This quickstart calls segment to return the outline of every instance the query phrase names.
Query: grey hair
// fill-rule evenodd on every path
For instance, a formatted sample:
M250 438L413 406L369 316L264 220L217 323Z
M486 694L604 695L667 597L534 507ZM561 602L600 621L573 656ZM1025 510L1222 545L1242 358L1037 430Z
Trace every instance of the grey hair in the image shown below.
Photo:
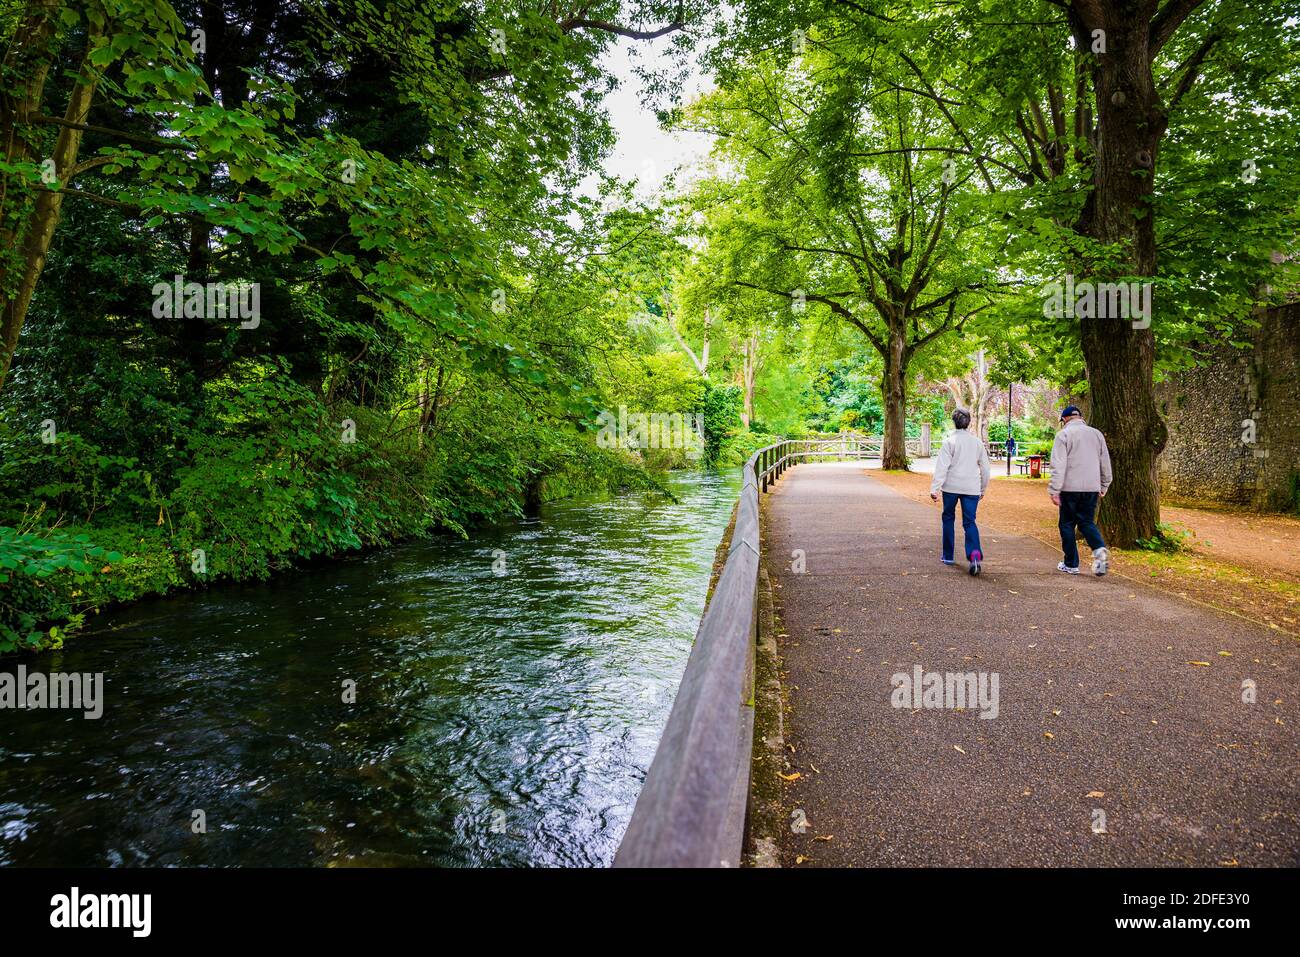
M971 421L971 415L967 410L959 408L952 413L952 420L957 429L962 430L966 429L969 425Z

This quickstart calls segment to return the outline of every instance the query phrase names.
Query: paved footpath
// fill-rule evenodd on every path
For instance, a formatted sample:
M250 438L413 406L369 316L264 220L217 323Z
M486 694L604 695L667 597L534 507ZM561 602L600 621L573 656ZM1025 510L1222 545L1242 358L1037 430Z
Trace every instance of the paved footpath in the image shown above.
M764 550L774 577L788 713L786 717L787 774L800 773L786 788L787 818L794 814L781 851L784 866L822 866L1295 865L1300 863L1300 641L1118 577L1094 578L1083 546L1085 574L1072 578L1056 571L1059 552L1032 538L982 528L987 565L978 579L939 563L939 512L892 492L854 462L794 467L764 499ZM979 709L894 708L892 675L923 671L998 673L998 717L981 719ZM1257 684L1257 703L1243 703L1243 680ZM790 553L803 549L806 572L795 574Z

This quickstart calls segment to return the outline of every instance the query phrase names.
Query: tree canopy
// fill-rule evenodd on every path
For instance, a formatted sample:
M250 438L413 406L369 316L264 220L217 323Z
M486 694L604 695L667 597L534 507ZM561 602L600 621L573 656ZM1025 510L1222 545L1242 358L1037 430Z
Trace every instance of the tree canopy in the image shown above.
M1118 545L1159 534L1155 462L1167 438L1152 391L1161 374L1201 362L1210 344L1246 340L1257 308L1294 294L1300 162L1300 0L954 0L751 0L723 7L698 0L607 0L569 5L508 0L1 0L0 134L0 651L53 643L102 602L227 578L261 577L299 560L502 519L560 494L629 486L656 489L662 468L735 463L776 436L849 428L883 433L885 467L907 468L907 440L959 398L993 410L1006 386L1017 417L1068 394L1109 436L1119 478L1101 516ZM608 98L631 75L610 70L613 56L658 50L633 72L666 129L708 133L713 152L648 195L606 172L616 139ZM619 412L678 416L671 442L601 431ZM1126 315L1063 305L1075 284L1124 284ZM702 95L683 95L687 76L704 78ZM1024 438L1051 427L1039 410Z

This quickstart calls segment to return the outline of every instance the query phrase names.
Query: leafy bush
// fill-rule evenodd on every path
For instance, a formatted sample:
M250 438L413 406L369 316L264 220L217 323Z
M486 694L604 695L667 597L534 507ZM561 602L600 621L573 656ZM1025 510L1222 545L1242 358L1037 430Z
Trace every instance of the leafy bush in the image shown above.
M1157 534L1149 539L1137 539L1136 544L1139 548L1147 551L1170 554L1175 553L1186 548L1191 535L1185 526L1177 526L1164 522L1159 522L1157 526Z
M741 418L744 396L739 386L714 386L709 384L702 398L698 412L702 413L705 441L704 461L710 465L721 464L723 444L742 429Z
M756 451L774 442L776 437L765 433L761 433L749 430L741 430L729 438L724 445L717 464L722 467L731 468L739 467Z
M1047 442L1049 447L1055 436L1055 430L1049 425L1037 424L1029 420L1019 419L1012 421L1012 432L1019 446L1032 442ZM1000 444L1006 443L1007 425L1005 418L991 420L988 426L989 440Z
M59 647L66 632L80 625L84 619L84 602L79 601L100 575L108 572L113 564L122 561L122 554L91 543L89 535L53 530L41 534L0 526L0 653L51 646Z

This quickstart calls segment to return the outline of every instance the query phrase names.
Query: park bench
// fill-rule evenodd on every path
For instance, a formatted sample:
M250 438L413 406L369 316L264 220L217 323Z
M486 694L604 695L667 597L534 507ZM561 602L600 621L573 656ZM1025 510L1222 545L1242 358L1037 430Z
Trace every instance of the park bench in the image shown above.
M1024 457L1014 463L1022 475L1028 474L1029 468L1029 464L1028 457ZM1042 456L1042 471L1044 475L1050 472L1050 462L1047 456Z

